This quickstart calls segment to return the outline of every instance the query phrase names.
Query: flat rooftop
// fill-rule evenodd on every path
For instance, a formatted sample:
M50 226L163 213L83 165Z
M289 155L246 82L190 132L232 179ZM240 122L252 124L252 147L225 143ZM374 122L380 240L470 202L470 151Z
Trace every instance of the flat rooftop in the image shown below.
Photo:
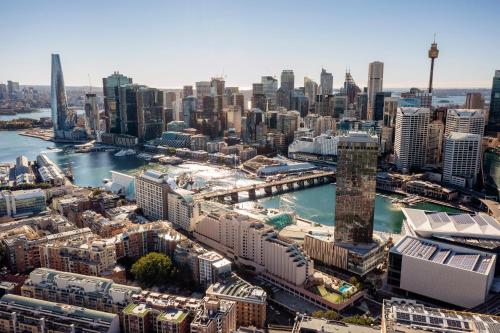
M267 295L265 291L261 288L257 286L254 286L242 279L234 275L223 282L220 282L210 285L207 290L207 294L217 294L223 296L246 299L246 300L259 303L265 302Z
M303 315L299 315L294 326L293 333L308 332L338 333L371 333L380 332L380 328L375 328L364 326L355 325L343 323L341 322L315 318Z
M413 333L434 331L435 332L441 331L450 332L500 332L500 318L495 316L465 312L461 312L428 307L417 303L413 300L399 299L394 298L390 300L384 300L384 310L383 314L385 321L385 327L387 332Z
M427 240L411 236L406 236L391 249L391 253L398 253L402 255L420 259L452 267L482 274L488 275L493 268L496 256L470 249Z

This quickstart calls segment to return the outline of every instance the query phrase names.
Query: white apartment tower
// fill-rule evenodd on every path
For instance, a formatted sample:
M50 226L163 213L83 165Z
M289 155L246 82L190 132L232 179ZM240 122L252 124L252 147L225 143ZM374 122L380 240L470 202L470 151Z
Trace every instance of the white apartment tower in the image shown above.
M383 88L383 79L384 63L382 62L376 61L369 64L368 77L368 120L372 120L374 116L374 111L375 97L377 92L382 92Z
M455 186L465 188L474 186L476 182L479 169L481 145L481 136L477 134L451 132L445 137L444 146L443 171L443 182Z
M478 109L449 109L446 116L446 124L445 135L449 135L452 131L453 132L476 134L482 136L484 135L485 123L485 117L484 110Z
M428 130L430 119L430 111L428 108L406 107L398 108L396 118L395 137L394 152L396 165L398 169L404 173L408 173L412 168L420 168L424 166L426 161L426 154L428 139Z
M152 219L157 220L168 219L168 193L176 188L175 180L168 177L168 175L155 170L148 170L135 177L136 201L138 207L142 209L145 216Z

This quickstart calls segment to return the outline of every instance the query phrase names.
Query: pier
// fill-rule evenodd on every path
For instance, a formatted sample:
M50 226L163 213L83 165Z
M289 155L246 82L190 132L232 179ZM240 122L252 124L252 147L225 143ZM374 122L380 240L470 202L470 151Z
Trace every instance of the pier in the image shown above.
M249 200L257 200L257 191L264 190L265 196L270 196L277 193L281 193L287 191L291 191L319 185L327 184L335 182L335 172L330 171L328 172L322 172L287 178L274 181L256 184L218 191L197 194L193 196L193 200L217 200L224 203L228 198L231 203L239 203L239 193L247 191Z

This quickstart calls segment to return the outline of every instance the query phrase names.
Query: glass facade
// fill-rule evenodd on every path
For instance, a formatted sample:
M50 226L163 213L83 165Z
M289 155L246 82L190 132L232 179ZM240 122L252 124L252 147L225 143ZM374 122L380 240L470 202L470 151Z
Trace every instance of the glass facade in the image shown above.
M378 145L376 136L372 136L367 133L357 132L350 132L347 136L339 138L337 150L337 177L335 215L335 241L339 242L354 243L372 243L374 210L376 189L376 176Z
M484 180L484 184L487 190L493 195L497 196L497 198L500 198L500 148L490 148L484 152L483 162Z
M51 105L52 117L54 132L56 137L65 135L58 133L72 130L76 125L76 114L68 109L67 100L62 69L59 54L52 54L51 81Z
M120 134L121 132L120 112L119 107L120 107L119 98L119 87L123 85L130 84L132 83L132 78L129 78L117 72L103 79L103 83L104 105L106 120L106 131L109 133L113 133Z
M145 142L156 138L160 138L165 129L165 109L163 105L163 93L157 89L151 88L141 88L137 93L138 126L138 134L139 142Z
M492 90L491 94L490 107L488 122L487 129L488 132L500 132L500 70L497 70L493 79Z

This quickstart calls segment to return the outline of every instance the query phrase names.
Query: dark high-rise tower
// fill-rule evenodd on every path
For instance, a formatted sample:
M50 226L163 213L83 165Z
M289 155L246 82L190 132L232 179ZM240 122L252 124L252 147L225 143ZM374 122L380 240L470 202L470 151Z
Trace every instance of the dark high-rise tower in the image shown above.
M434 39L434 41L431 45L431 47L428 52L428 56L431 60L431 66L430 73L429 86L428 91L430 95L432 92L433 80L434 62L436 58L438 58L439 51L437 47L437 44Z
M500 132L500 70L496 70L493 80L491 95L489 116L487 126L487 133L496 133Z
M334 234L336 242L353 243L371 243L372 241L376 186L376 179L378 144L377 137L364 132L349 132L348 136L343 136L339 137L337 152L338 159L337 164L337 176L335 212L335 230Z
M76 125L76 114L68 110L67 100L62 69L59 54L52 54L51 83L51 100L52 118L55 138L65 138L65 132L71 131Z
M120 106L119 91L120 86L132 83L132 78L129 78L123 75L118 72L114 72L114 73L106 78L103 78L103 85L104 105L106 120L106 131L109 133L113 133L120 134L121 132Z

